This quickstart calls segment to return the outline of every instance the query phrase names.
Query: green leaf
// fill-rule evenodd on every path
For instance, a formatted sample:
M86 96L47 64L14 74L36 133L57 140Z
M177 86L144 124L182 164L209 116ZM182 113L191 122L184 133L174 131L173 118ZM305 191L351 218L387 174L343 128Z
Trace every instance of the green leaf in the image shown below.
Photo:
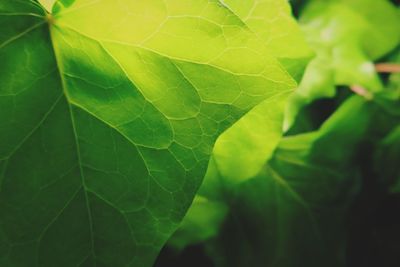
M264 101L253 109L219 137L215 145L207 173L199 192L199 197L206 197L210 203L218 203L218 205L225 205L224 190L231 189L256 175L271 156L282 136L283 113L289 94L283 93ZM225 0L224 3L226 7L240 17L247 27L258 36L285 67L295 79L299 80L312 54L306 43L301 31L291 14L290 6L286 0L248 1ZM189 244L194 241L192 229L188 225L195 221L198 207L195 202L181 226L177 235L171 240L170 245L180 248L182 246L177 246L175 238L180 240L181 244ZM211 233L217 233L218 225L212 223L216 221L205 212L202 217L211 219L208 223L201 223L197 230L205 232L201 235L205 240L211 237ZM294 47L292 43L296 43L296 50ZM199 237L196 242L201 241Z
M384 184L388 188L390 193L400 193L400 170L398 166L398 162L400 161L400 125L394 129L380 142L378 147L374 156L375 162L375 171L379 174L380 182Z
M312 267L327 266L337 267L344 266L346 233L346 221L348 210L360 186L360 175L358 166L355 164L359 149L370 124L370 117L375 109L358 96L347 100L340 109L316 132L284 138L271 159L259 174L241 185L237 190L230 192L227 197L230 204L230 213L218 237L208 243L208 253L212 256L218 267L234 266L308 266Z
M384 180L395 180L395 177L389 177L386 173L386 171L393 173L394 166L389 166L396 162L397 157L395 151L390 151L396 149L396 128L400 121L400 73L391 73L388 78L384 90L374 95L374 101L383 111L375 114L375 132L377 132L377 153L380 154L377 160L385 168L377 167L376 172L388 177L382 179ZM388 59L389 64L393 64L395 65L400 63L400 51L398 48ZM386 159L379 159L380 156Z
M332 97L336 94L335 85L357 85L362 86L373 93L380 92L382 88L382 84L374 68L373 62L394 49L400 43L400 17L397 10L389 1L383 0L379 1L371 0L339 0L319 1L315 0L310 3L301 15L300 22L305 33L308 41L316 53L316 57L307 68L299 88L291 98L287 111L285 121L285 129L289 129L300 109L317 98Z
M253 109L239 121L219 137L213 151L213 156L217 169L226 184L234 184L242 182L257 174L266 160L271 156L282 135L283 114L289 94L281 94L272 99L266 100ZM306 65L310 59L311 53L297 24L291 14L290 7L286 0L252 1L245 2L234 0L229 0L223 2L244 21L248 27L260 37L270 49L274 56L281 60L294 77L300 79ZM272 21L273 14L280 14ZM296 42L296 49L291 45ZM207 181L215 178L206 179Z
M134 1L125 0L117 1L61 0L56 2L51 16L34 0L0 2L0 80L2 85L0 93L0 266L150 266L159 250L180 222L195 195L206 169L213 144L219 134L254 106L264 100L287 94L296 84L265 44L236 14L218 1L192 0L183 2L174 0Z
M218 175L226 187L234 186L252 177L258 173L268 158L270 158L278 143L282 136L282 125L284 108L287 102L288 94L287 94L265 101L253 109L218 138L213 151L213 156L217 169L217 173L209 173L209 175ZM206 177L205 183L212 179L218 178Z
M287 0L268 0L258 1L224 0L224 4L238 16L242 19L246 26L260 37L271 51L286 68L293 77L300 82L304 69L308 63L313 54L306 42L304 37L295 19L292 15L290 6Z
M390 75L389 80L388 88L391 90L396 91L400 96L400 73L394 73ZM398 47L398 48L393 55L389 60L390 63L400 64L400 47ZM400 9L399 12L400 14Z
M177 231L174 234L168 241L169 245L180 250L191 244L195 244L211 238L217 235L221 225L225 219L228 211L228 206L223 202L211 200L207 198L197 195L194 200L191 206Z
M375 95L374 101L382 106L385 110L385 111L394 116L400 117L400 73L393 73L389 75L389 76L386 88L381 92ZM389 64L400 65L400 46L388 60Z
M54 4L57 0L41 0L37 1L40 2L42 6L46 8L47 11L51 12L52 10L52 8Z

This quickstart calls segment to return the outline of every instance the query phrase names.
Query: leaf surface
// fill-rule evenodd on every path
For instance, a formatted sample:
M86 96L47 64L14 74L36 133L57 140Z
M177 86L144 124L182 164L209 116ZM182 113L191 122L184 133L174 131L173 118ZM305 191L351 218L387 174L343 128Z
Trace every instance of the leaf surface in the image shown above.
M313 55L313 53L306 42L303 34L300 30L296 20L292 15L291 8L288 1L280 0L253 0L249 1L231 0L224 0L223 3L239 17L240 17L250 30L254 32L260 39L264 41L267 46L271 51L286 68L293 77L300 81L305 67Z
M161 0L143 1L79 0L73 1L61 0L56 2L51 16L34 0L0 2L0 80L2 85L0 92L0 266L150 266L161 247L178 225L195 195L206 169L213 144L220 133L259 102L288 92L297 85L258 36L248 29L240 18L218 1L191 1Z

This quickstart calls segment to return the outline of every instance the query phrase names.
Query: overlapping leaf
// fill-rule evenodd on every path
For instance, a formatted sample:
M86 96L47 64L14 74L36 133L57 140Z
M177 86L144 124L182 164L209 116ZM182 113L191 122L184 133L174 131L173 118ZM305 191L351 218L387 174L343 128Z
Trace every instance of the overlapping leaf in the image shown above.
M202 198L206 197L209 209L219 210L227 204L219 201L223 198L222 187L233 187L256 175L261 169L264 164L272 154L282 136L283 113L289 94L282 94L266 100L253 109L219 137L213 151L213 154L205 180L199 193ZM224 0L224 4L246 23L247 27L258 36L285 67L295 79L299 80L307 63L312 55L298 26L291 14L290 6L286 0L268 0L246 1ZM180 247L194 241L200 241L198 237L199 232L204 232L201 236L205 239L209 238L212 233L216 233L220 222L222 221L220 216L214 217L215 211L200 215L207 217L211 223L206 224L198 222L195 228L196 209L201 211L201 207L197 207L197 202L193 203L192 211L186 216L186 221L170 244L176 244ZM270 18L277 14L275 19ZM200 201L199 206L204 204Z
M264 163L271 155L282 135L282 117L289 94L283 94L272 100L266 100L251 111L219 138L215 146L213 153L214 160L220 174L227 183L236 183L249 178L258 173ZM260 37L270 49L273 54L288 68L292 76L299 80L302 76L305 66L310 59L312 52L305 43L305 39L291 13L290 6L286 0L262 0L245 2L233 0L223 2L244 21L248 27ZM274 14L278 14L277 19L270 19Z

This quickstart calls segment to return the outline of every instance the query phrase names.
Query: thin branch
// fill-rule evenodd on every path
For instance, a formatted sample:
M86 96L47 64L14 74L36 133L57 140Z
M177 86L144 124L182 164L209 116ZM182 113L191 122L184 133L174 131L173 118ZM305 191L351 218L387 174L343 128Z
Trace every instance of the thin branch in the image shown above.
M358 85L353 85L351 86L350 87L351 91L352 91L358 95L362 96L363 97L367 100L372 100L373 98L373 94L363 87Z
M400 73L400 64L390 63L379 63L375 65L375 67L376 71L382 73Z

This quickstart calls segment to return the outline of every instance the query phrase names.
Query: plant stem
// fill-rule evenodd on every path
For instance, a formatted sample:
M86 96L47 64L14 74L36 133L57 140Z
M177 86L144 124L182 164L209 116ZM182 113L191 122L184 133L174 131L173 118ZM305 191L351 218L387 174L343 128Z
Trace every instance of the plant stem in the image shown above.
M376 71L382 73L400 73L400 64L388 63L379 63L375 65L375 67Z

